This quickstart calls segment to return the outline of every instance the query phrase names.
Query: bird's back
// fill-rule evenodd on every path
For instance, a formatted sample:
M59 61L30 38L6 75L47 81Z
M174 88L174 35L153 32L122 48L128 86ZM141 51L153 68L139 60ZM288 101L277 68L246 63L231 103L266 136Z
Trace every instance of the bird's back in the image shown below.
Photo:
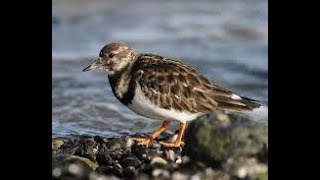
M131 85L134 86L139 85L145 97L149 99L154 104L165 109L174 109L181 112L196 113L206 113L216 109L236 111L251 110L260 106L255 100L240 96L228 90L222 88L211 82L196 70L192 67L176 60L152 54L139 54L132 68L132 74Z

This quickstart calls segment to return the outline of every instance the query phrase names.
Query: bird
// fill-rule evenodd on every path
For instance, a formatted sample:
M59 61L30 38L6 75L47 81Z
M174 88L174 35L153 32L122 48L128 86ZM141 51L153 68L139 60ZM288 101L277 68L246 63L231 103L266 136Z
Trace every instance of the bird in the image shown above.
M105 71L107 75L113 93L118 100L134 112L142 116L152 119L162 121L162 125L148 136L135 137L134 140L140 145L148 146L163 132L168 128L171 122L179 122L179 128L177 138L173 141L160 141L161 146L175 148L181 147L184 143L182 139L186 128L187 122L195 120L199 117L216 110L240 112L245 111L251 111L261 106L259 101L245 97L217 85L215 82L211 81L193 67L176 59L149 53L138 53L125 43L121 42L109 42L101 50L98 57L86 67L83 70L83 72L98 69Z

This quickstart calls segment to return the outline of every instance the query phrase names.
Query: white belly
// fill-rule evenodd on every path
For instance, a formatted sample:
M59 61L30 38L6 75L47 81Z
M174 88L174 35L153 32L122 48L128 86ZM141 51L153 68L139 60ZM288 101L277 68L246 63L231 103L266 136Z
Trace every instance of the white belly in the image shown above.
M144 96L139 85L137 85L137 87L135 91L135 95L132 100L132 103L127 105L129 108L135 112L141 115L152 119L159 120L167 120L186 121L190 121L195 119L201 115L203 115L203 113L195 113L193 114L188 112L184 112L176 111L172 109L164 109L159 107L155 105L148 99Z

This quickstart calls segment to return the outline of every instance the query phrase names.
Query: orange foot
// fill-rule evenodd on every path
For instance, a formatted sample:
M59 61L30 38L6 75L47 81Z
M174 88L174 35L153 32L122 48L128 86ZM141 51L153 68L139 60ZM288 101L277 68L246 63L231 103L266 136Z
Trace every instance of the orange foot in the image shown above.
M186 127L186 123L184 122L180 122L179 125L180 127L177 139L176 138L175 142L163 142L165 141L159 142L159 143L165 147L170 147L177 148L184 144L184 142L182 142L182 138Z
M148 146L152 141L151 137L147 137L149 136L145 137L136 137L132 138L136 141L137 141L138 145L144 145Z
M161 141L159 142L162 146L167 147L177 148L184 145L184 143L182 140L180 143L174 142L169 142Z
M137 141L138 145L145 145L147 146L155 139L166 129L167 129L169 125L169 121L164 121L161 126L161 127L154 131L150 136L144 137L138 137L132 138Z

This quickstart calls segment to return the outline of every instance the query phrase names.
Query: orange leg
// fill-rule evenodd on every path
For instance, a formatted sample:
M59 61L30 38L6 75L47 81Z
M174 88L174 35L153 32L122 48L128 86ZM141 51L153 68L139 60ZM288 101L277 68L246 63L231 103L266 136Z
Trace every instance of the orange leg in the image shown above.
M178 136L175 142L160 142L160 144L166 147L175 147L175 148L179 147L183 144L182 139L184 132L186 128L186 122L180 122L179 124L180 128L179 131Z
M132 138L137 141L138 141L138 144L141 145L147 145L149 144L160 135L163 131L167 129L169 125L169 121L164 121L161 126L161 127L154 131L150 136L144 137L140 137Z

